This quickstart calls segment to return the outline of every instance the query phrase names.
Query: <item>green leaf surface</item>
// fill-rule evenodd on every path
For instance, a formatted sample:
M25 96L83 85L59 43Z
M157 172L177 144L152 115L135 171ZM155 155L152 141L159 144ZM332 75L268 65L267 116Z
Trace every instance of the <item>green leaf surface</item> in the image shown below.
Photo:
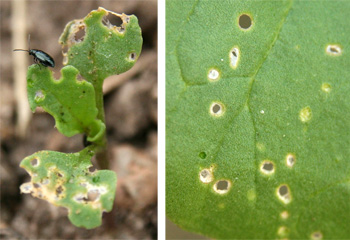
M249 239L345 239L350 237L350 134L350 70L350 32L346 30L350 24L350 1L249 1L167 0L167 16L167 56L167 115L166 208L167 216L182 228L216 238ZM248 28L241 28L240 15L249 15L252 25Z
M78 70L72 66L66 66L61 70L62 76L58 81L54 79L50 70L35 64L29 67L27 74L27 87L29 103L32 111L35 111L35 107L41 107L55 118L57 129L63 134L69 137L79 133L86 133L90 142L96 141L101 137L105 130L105 124L100 120L96 119L98 111L97 112L95 97L95 91L92 84L84 80L77 80Z
M113 171L105 170L101 170L90 172L88 168L92 166L90 160L93 155L92 151L87 148L80 152L69 154L51 151L41 151L27 157L21 162L20 166L26 170L31 176L31 181L21 185L21 193L30 193L35 197L45 200L55 205L64 207L68 209L68 217L73 224L79 227L84 227L88 229L94 228L101 225L102 212L107 212L112 209L116 188L116 184L117 180L116 175Z

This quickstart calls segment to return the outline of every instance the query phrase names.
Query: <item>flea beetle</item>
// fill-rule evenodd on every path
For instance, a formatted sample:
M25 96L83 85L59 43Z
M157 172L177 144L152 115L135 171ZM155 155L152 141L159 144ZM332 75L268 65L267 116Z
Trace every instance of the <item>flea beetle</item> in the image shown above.
M34 49L30 49L30 36L29 34L28 41L29 50L19 49L15 49L12 51L26 51L31 55L34 57L34 62L38 64L42 65L45 67L52 67L52 69L55 65L55 63L52 57L43 51L42 50Z

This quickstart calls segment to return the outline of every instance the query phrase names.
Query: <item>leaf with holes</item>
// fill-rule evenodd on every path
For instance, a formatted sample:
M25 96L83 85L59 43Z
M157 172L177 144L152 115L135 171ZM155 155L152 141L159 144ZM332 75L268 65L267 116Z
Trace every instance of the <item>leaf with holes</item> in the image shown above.
M80 152L69 154L51 151L41 151L27 157L22 161L20 166L26 170L31 176L31 181L21 185L21 193L30 193L35 197L45 200L55 205L64 207L68 209L68 217L73 224L79 227L84 227L88 229L94 228L100 225L103 211L109 212L112 208L116 189L116 175L113 171L105 170L90 172L88 168L92 166L90 160L94 153L88 147Z
M132 15L120 14L112 12L101 7L96 10L91 12L83 19L74 20L68 23L60 38L59 42L64 48L69 47L64 55L66 59L64 63L74 65L80 72L83 77L95 85L102 85L103 80L108 76L122 73L128 70L134 65L140 54L142 45L142 41L141 30L136 16ZM121 26L115 26L105 19L109 14L122 20ZM77 39L79 31L83 31L84 35Z
M52 75L52 72L47 68L43 68L38 65L33 65L29 67L27 74L27 87L29 103L32 111L35 111L36 106L42 107L55 118L57 129L63 134L69 137L79 133L86 133L88 137L88 140L92 142L100 140L104 133L105 129L104 123L100 120L96 119L98 111L96 107L95 94L94 88L92 84L84 80L80 81L77 78L78 70L72 66L66 66L61 70L62 76L59 80L55 80Z
M85 18L68 23L59 41L67 51L64 54L64 64L70 64L61 69L62 77L58 80L54 79L50 70L40 65L33 65L29 67L27 74L27 86L29 103L32 111L35 111L36 107L41 107L55 118L57 129L66 136L70 137L79 133L84 133L88 138L83 143L89 147L78 153L70 154L48 151L38 152L24 159L21 164L32 177L31 182L21 185L21 191L46 200L54 204L68 208L69 212L69 218L74 225L92 229L100 225L103 211L108 211L112 209L116 186L116 176L114 172L106 170L97 171L92 173L88 171L91 157L95 154L98 165L103 169L108 169L109 163L108 159L102 85L105 78L114 74L119 74L128 70L134 65L141 51L142 41L141 32L137 18L133 15L119 14L100 8L93 11ZM123 23L120 27L114 26L104 17L111 15L122 19ZM79 39L78 35L81 30L86 34ZM78 73L87 80L77 80Z
M167 40L166 44L167 70L167 133L166 190L167 216L182 228L216 238L249 239L331 239L343 239L350 236L350 170L350 98L348 92L350 88L350 31L345 31L350 23L350 2L340 1L232 1L183 0L179 1L167 1Z

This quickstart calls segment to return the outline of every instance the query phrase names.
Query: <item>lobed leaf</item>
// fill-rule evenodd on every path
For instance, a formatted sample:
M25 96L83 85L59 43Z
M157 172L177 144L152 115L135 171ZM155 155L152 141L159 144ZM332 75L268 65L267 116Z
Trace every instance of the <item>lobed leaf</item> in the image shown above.
M77 80L78 70L72 66L66 66L61 70L62 76L58 81L54 79L51 71L38 65L33 65L29 67L27 74L27 87L29 103L32 111L34 112L37 107L41 107L55 118L57 129L63 134L69 137L79 133L86 133L88 136L88 140L92 142L98 140L105 130L105 126L102 121L96 119L97 113L95 98L95 92L92 84L84 80Z

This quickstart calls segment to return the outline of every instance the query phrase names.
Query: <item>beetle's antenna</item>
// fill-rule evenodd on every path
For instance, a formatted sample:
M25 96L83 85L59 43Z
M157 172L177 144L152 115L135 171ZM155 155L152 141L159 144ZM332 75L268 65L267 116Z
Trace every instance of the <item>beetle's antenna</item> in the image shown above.
M29 52L29 50L19 49L15 49L12 51L25 51Z

